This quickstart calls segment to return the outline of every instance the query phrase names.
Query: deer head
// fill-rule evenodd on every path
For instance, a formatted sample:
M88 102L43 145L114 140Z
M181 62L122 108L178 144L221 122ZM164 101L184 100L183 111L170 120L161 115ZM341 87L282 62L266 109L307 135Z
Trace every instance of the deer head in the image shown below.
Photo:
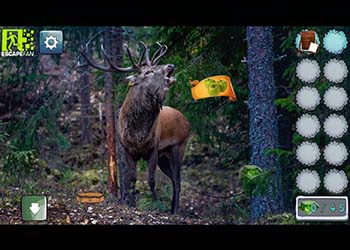
M114 64L110 56L107 54L102 45L101 48L102 53L108 64L107 66L97 64L88 54L88 49L89 41L82 50L82 54L88 63L88 64L97 69L109 72L136 72L136 74L127 77L126 79L131 87L135 88L135 92L147 90L157 94L160 99L164 100L170 85L175 83L175 77L173 76L174 70L174 65L170 64L162 65L158 65L159 60L164 56L167 51L167 46L156 43L159 45L159 49L154 54L150 60L149 49L145 43L141 42L143 50L137 64L135 61L128 46L124 45L132 65L131 67L120 67Z

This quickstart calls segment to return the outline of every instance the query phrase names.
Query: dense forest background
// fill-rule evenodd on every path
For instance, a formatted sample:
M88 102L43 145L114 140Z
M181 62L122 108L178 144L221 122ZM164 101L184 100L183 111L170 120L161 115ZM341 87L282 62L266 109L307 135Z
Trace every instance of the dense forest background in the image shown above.
M267 157L273 157L281 168L279 194L284 197L278 214L267 214L257 218L251 218L251 198L262 193L271 172L263 172L252 183L242 178L243 166L250 164L249 114L248 103L249 98L247 48L247 27L181 27L120 27L121 38L112 37L116 29L108 27L29 27L38 30L45 29L62 30L64 34L64 53L60 55L41 55L25 58L13 58L0 57L0 223L21 223L20 201L23 194L43 194L49 198L49 223L60 224L232 224L259 223L295 223L293 212L296 194L295 179L299 167L294 158L294 146L301 137L293 129L299 111L294 100L299 84L295 76L295 68L300 56L295 53L295 37L304 27L272 27L271 49L273 56L274 79L277 93L273 104L277 107L278 137L277 147L266 152ZM168 45L168 53L159 64L174 63L177 82L169 91L165 104L180 110L189 120L192 130L182 170L182 188L179 214L173 216L168 213L172 194L170 181L159 171L155 174L159 201L153 204L147 181L147 164L143 161L138 162L137 208L130 208L122 203L107 189L109 176L106 141L106 121L105 104L111 96L116 114L129 88L123 79L127 74L113 73L109 78L102 72L85 66L80 53L81 46L91 39L90 53L103 64L100 44L110 42L109 50L113 52L113 39L120 39L129 46L134 56L139 54L139 41L143 41L150 46L152 52L157 49L156 41ZM199 80L222 73L231 77L238 101L231 104L227 98L212 98L196 101L192 99L189 80ZM91 206L77 203L74 196L79 191L101 191L107 196L103 203ZM329 27L307 27L316 30L322 38ZM130 61L126 56L119 60L123 66L130 66ZM321 52L314 56L323 62L328 55ZM108 81L112 81L110 95L106 95ZM326 82L320 81L320 89L325 89ZM350 58L347 49L344 58Z

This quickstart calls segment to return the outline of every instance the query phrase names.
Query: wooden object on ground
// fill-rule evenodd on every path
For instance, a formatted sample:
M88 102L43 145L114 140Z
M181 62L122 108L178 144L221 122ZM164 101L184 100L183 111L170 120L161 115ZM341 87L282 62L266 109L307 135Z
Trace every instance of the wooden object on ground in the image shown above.
M98 192L88 192L84 193L82 192L77 194L76 198L78 202L87 203L98 203L103 202L104 198L103 194Z

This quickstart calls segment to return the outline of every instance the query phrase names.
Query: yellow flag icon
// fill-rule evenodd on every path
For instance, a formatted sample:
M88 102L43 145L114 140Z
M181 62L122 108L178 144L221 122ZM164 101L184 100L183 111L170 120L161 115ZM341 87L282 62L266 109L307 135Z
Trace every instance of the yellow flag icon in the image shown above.
M229 77L225 75L216 75L218 76L213 76L206 78L201 81L195 80L190 82L192 86L191 90L193 98L196 100L204 98L220 96L225 96L229 97L229 100L233 102L237 100L231 81Z

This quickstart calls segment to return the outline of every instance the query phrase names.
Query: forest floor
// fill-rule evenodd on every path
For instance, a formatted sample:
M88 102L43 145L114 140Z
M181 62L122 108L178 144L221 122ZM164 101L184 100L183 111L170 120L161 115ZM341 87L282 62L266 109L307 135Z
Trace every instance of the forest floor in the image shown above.
M65 165L60 167L51 166L31 177L27 177L16 183L2 186L0 202L0 224L23 224L21 216L21 199L23 195L44 195L48 198L47 222L31 222L31 224L97 224L150 224L154 225L163 224L222 224L243 223L236 218L242 218L242 214L235 216L238 210L233 208L233 190L231 184L231 177L224 171L218 171L214 174L209 174L210 169L207 164L199 165L195 168L184 165L183 170L182 188L179 213L175 216L169 213L172 191L170 182L165 175L158 170L156 174L157 190L160 201L153 203L147 182L147 173L140 164L137 184L138 200L136 208L130 208L120 203L117 198L113 198L106 194L106 183L107 171L96 165L89 168L70 168ZM80 191L102 191L105 195L105 199L102 203L92 204L76 202L76 194ZM241 202L238 195L237 204Z
M65 157L50 156L51 162L48 166L42 165L43 170L34 174L19 178L10 184L3 183L0 187L0 224L41 224L58 225L65 224L84 225L95 224L118 225L161 225L165 224L180 225L202 225L245 224L249 223L249 200L242 192L239 185L235 185L238 175L234 171L213 167L218 159L209 157L202 150L188 151L182 170L182 189L180 199L180 208L177 216L169 213L172 194L172 188L170 180L157 168L156 175L156 184L159 201L154 203L149 190L147 178L147 170L144 162L138 163L138 179L136 183L137 195L137 205L134 209L122 204L115 198L111 197L106 193L107 181L107 168L96 164L82 167L70 166L65 163L71 160L69 156L79 157L74 150L65 152ZM41 222L23 222L21 216L21 200L24 195L41 195L46 196L48 201L47 214L47 221ZM91 191L104 193L105 200L101 203L90 204L77 202L76 194L82 191ZM261 224L281 224L295 223L294 214L282 214L257 222ZM194 158L204 159L201 163L191 164ZM86 149L76 149L82 154L87 154Z

